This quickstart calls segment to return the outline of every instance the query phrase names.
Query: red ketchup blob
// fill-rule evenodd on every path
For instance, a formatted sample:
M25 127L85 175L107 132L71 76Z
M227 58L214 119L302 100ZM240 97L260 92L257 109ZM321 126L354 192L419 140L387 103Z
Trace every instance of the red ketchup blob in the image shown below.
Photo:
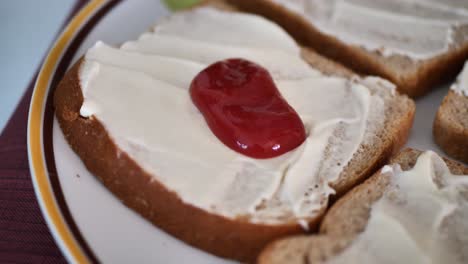
M212 131L225 145L234 150L249 157L261 159L276 157L297 147L305 140L306 136L304 125L296 112L285 100L281 95L267 70L256 64L243 59L228 59L212 64L198 74L191 83L190 92L192 100L203 115L208 125Z

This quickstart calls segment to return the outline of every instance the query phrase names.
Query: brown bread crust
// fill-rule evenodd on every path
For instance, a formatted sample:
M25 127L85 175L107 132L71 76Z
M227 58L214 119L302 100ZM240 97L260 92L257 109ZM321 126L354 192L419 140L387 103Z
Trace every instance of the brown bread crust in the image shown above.
M437 112L433 125L433 133L435 141L449 156L462 161L468 164L468 97L457 93L452 90L450 90L443 101Z
M375 75L380 76L394 83L398 86L399 91L413 97L417 97L423 95L435 86L453 78L463 65L466 58L468 58L468 42L458 48L454 48L448 52L429 59L416 61L405 56L395 55L388 57L382 55L377 52L370 52L360 47L346 44L334 37L321 32L316 28L306 19L294 13L280 5L269 0L225 0L243 11L261 15L279 24L300 43L305 46L315 49L318 53L337 61L357 72L366 75Z

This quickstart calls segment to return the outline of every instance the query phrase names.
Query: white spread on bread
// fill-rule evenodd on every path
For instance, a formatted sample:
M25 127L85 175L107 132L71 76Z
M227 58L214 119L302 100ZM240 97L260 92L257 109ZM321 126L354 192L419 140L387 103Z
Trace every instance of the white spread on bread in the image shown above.
M460 74L459 74L455 83L451 85L451 89L453 90L460 95L463 95L468 97L468 60L465 64L463 69Z
M372 205L368 224L365 230L354 240L350 246L326 263L468 263L468 175L452 175L443 159L433 152L428 151L421 154L413 168L407 171L402 171L398 165L386 166L381 171L391 178L391 183L383 197Z
M468 1L464 0L443 1L433 0L272 0L310 21L318 30L335 37L347 44L356 45L371 51L376 51L385 56L390 56L394 54L404 55L414 59L427 59L446 52L450 49L466 43L468 39Z
M303 224L325 206L329 195L335 192L328 185L337 179L359 148L361 143L383 125L384 109L383 99L373 87L394 87L380 78L352 79L325 76L313 69L301 58L299 46L278 26L260 17L245 14L224 12L209 8L200 8L188 12L176 14L159 23L153 32L144 34L137 40L124 43L120 49L111 47L99 42L87 52L80 70L80 82L84 98L80 113L84 117L98 119L119 148L125 152L158 181L174 192L185 202L216 214L231 218L242 217L250 221L272 224L278 224L293 220ZM240 57L257 63L269 70L277 87L290 105L297 111L305 125L308 136L305 142L294 150L275 158L262 160L249 158L228 148L212 133L201 114L191 101L188 90L190 83L197 73L210 64L220 60L234 57Z

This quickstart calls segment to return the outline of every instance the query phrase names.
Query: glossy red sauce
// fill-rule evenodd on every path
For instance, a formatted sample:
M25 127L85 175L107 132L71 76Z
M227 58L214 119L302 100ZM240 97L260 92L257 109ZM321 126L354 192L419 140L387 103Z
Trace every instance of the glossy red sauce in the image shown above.
M214 63L199 73L192 82L190 88L190 94L193 102L201 112L213 133L226 145L230 148L249 157L262 159L276 157L297 147L305 140L306 136L304 126L300 118L293 108L289 105L281 95L267 70L252 62L242 59L229 59Z

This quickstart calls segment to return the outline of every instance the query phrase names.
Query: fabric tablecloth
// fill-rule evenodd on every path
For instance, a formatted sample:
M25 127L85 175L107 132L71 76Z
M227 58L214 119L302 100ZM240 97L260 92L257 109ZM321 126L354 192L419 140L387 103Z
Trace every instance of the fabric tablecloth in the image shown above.
M27 151L27 122L29 106L35 80L34 77L0 137L0 263L67 263L56 244L42 216L35 194L29 170ZM65 25L69 20L88 1L84 0L78 0L67 19Z

